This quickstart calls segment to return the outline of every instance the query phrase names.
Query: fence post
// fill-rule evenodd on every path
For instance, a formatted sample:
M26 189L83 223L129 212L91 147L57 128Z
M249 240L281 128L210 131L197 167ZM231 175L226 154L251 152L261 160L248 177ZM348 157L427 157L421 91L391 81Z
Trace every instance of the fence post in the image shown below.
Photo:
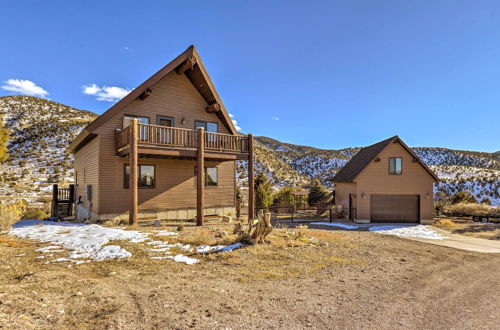
M51 205L51 217L56 217L57 215L57 209L58 191L58 184L53 184L52 200Z
M70 184L69 187L69 210L68 215L71 216L73 215L73 205L75 201L75 186L74 184Z

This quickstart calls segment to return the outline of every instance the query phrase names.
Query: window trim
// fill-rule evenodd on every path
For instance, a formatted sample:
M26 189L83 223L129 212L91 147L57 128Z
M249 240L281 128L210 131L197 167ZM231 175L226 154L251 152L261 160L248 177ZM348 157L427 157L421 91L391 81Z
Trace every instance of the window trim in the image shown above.
M403 161L402 157L389 157L388 172L389 175L402 175L403 173ZM399 173L397 173L397 168L395 168L395 170L392 174L391 169L391 160L393 159L400 159L401 161L401 168ZM396 166L396 163L395 164Z
M195 120L194 123L194 129L197 129L197 123L204 123L205 125L205 131L208 132L207 129L207 124L212 123L210 124L215 124L217 127L217 132L209 132L212 133L219 133L219 124L217 122L207 121L199 120Z
M150 164L139 164L138 167L138 189L155 189L156 187L156 180L157 182L156 175L156 165ZM154 179L153 186L141 186L141 180L140 182L141 172L141 167L143 166L151 166L153 167ZM123 189L129 189L129 180L126 179L126 168L130 166L129 164L125 163L123 167Z

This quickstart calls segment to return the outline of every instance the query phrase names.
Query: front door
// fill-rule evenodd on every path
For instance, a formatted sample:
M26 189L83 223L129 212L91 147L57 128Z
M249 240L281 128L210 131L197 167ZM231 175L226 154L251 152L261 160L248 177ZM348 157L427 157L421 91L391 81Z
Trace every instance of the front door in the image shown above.
M352 220L358 219L357 218L357 202L356 195L354 194L349 194L349 219Z

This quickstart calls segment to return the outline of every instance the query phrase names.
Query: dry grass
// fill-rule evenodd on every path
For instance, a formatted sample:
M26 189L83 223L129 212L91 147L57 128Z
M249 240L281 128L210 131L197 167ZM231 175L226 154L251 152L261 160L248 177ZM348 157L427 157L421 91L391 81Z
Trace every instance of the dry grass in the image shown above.
M468 203L458 203L460 204L445 205L444 210L452 213L459 214L476 215L476 216L492 214L495 215L500 215L500 207L495 207L488 205L484 204Z
M457 223L450 219L443 219L436 221L433 225L454 234L459 234L472 237L485 239L496 240L500 240L500 224L469 223Z
M441 219L439 220L434 222L433 225L439 228L452 228L457 226L452 220L448 219Z
M25 211L26 207L23 202L0 202L0 232L9 230L13 224L20 220L22 215Z

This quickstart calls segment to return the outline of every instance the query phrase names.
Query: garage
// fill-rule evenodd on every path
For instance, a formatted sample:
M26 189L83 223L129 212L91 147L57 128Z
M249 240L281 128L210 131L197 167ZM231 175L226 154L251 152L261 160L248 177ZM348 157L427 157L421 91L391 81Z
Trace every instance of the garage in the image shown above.
M398 222L411 223L419 222L419 195L371 195L371 222L386 223Z

